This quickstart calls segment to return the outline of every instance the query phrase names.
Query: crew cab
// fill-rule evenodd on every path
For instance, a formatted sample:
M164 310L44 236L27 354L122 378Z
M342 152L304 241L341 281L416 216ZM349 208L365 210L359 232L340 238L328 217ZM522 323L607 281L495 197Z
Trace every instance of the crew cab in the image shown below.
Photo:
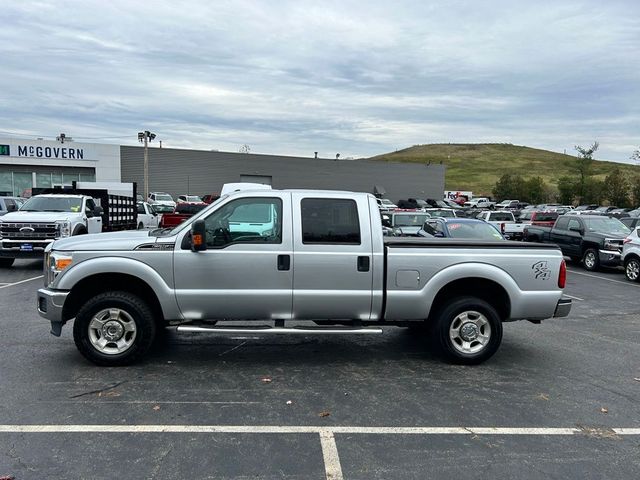
M488 198L484 197L477 197L464 203L464 207L473 208L487 208L491 209L495 208L495 203Z
M159 218L158 214L153 207L149 204L145 202L137 202L137 215L138 229L150 228L154 228L158 227L159 223Z
M584 268L591 271L597 270L602 266L620 266L623 242L630 232L629 228L615 218L598 215L584 215L561 215L556 221L553 227L529 226L525 228L524 239L530 241L556 244L560 247L564 255L568 256L576 263L582 261Z
M47 251L44 287L37 292L38 313L51 322L51 332L60 337L62 326L72 318L74 343L84 356L98 365L114 366L129 364L141 358L153 343L159 329L170 327L177 331L204 334L382 334L381 326L429 326L444 357L461 364L477 364L494 355L502 340L502 322L524 319L537 323L546 318L568 316L572 301L563 298L566 270L559 248L550 245L437 239L383 238L380 214L375 197L365 193L300 190L255 190L230 193L172 230L136 231L71 238L55 242Z

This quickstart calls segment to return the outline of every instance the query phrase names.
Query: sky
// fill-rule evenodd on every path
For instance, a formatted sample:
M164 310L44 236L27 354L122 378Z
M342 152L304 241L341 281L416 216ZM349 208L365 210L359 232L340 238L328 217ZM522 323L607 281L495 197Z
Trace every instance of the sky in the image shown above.
M427 143L510 143L575 154L574 146L601 143L595 158L627 162L634 150L640 148L640 1L548 1L284 1L25 1L0 0L2 15L0 34L0 135L53 138L62 131L78 141L135 145L139 130L150 130L168 147L238 151L246 144L252 153L312 156L317 151L321 157L360 158Z

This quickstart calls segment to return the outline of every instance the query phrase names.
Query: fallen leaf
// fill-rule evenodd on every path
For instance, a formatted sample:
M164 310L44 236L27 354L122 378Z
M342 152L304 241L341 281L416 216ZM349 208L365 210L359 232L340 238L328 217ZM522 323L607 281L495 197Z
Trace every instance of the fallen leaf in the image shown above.
M608 409L605 407L601 407L600 409L601 413L606 414L608 413Z
M330 412L324 411L318 414L319 417L326 417L330 416Z
M548 401L549 399L549 395L544 393L541 393L535 397L538 398L536 399Z
M159 405L155 405L153 408L154 411L156 411L160 410L160 406Z
M106 392L105 395L107 397L118 397L122 394L116 391Z
M268 377L264 377L266 378L262 378L261 381L264 383L271 383L272 381L272 379Z
M292 405L293 402L291 400L287 400L289 401L286 401L287 406L288 405Z
M640 382L640 377L635 377L634 380Z

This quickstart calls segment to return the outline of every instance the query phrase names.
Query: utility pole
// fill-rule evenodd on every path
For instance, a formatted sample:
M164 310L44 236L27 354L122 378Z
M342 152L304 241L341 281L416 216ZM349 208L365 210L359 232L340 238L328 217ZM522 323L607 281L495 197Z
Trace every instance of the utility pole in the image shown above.
M148 142L154 140L157 135L147 130L142 132L138 132L138 138L139 142L144 143L144 168L143 166L144 174L144 201L147 201L149 194L148 169Z

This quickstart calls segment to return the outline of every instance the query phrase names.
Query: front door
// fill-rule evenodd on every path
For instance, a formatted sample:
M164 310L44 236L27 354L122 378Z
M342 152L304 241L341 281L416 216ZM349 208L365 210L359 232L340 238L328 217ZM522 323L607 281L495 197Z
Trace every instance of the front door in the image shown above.
M193 252L188 248L182 248L181 241L188 231L182 232L178 237L174 252L174 278L178 304L186 319L287 319L291 317L293 276L290 192L256 192L255 196L228 199L205 217L207 251Z
M102 232L102 219L100 215L94 215L94 211L96 206L94 200L90 198L86 200L85 209L85 214L87 226L87 232L91 234L92 233L98 233Z

